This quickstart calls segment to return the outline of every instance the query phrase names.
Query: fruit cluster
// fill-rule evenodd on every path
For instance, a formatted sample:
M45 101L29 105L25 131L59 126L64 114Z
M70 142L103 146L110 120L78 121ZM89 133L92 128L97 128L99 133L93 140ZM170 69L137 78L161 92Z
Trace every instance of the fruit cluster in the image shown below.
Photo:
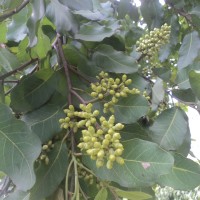
M82 151L86 151L86 152L90 157L91 159L96 160L96 166L99 167L103 166L106 160L106 166L109 170L110 169L112 168L115 161L120 164L124 164L124 160L121 156L123 152L123 146L120 141L121 136L119 132L119 131L123 129L124 125L120 123L115 124L115 117L112 115L107 121L104 116L100 117L100 125L96 125L96 127L92 126L87 127L87 129L82 130L82 139L81 137L82 142L79 143L78 146Z
M114 110L113 105L117 103L118 102L120 97L127 97L129 93L130 94L138 94L141 92L137 89L133 88L134 89L129 89L128 86L129 85L133 82L132 81L131 79L127 79L127 75L122 75L121 79L119 78L113 78L109 77L108 73L106 73L102 71L97 78L99 81L95 83L92 83L91 86L92 91L91 94L92 97L100 99L100 100L106 97L111 96L111 100L110 98L104 105L104 109L103 112L106 113L110 111L110 112L114 113Z
M79 107L81 111L75 111L75 109L73 105L69 105L69 108L64 110L64 111L67 116L66 118L63 118L58 121L61 123L61 128L67 129L69 128L74 131L72 132L77 132L79 128L82 128L92 126L96 124L96 118L99 114L99 111L97 110L92 111L92 106L94 106L90 103L86 105L80 103Z
M52 140L50 140L45 144L43 144L42 149L42 151L39 157L39 158L42 162L43 160L45 164L48 165L49 161L49 158L47 154L48 154L48 152L52 151L50 150L54 148L54 143L53 145Z
M149 60L157 53L161 46L165 44L169 41L170 35L171 26L165 24L163 25L162 25L160 29L156 28L155 27L153 31L150 31L150 33L145 35L136 42L136 46L137 46L136 50L146 56Z

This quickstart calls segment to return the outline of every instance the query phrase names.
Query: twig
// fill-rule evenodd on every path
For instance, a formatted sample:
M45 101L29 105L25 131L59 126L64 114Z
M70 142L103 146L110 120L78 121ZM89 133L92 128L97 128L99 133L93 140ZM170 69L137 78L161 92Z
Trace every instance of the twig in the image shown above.
M0 22L1 22L7 18L8 18L22 10L30 1L31 0L24 0L21 5L16 8L15 8L12 10L5 13L1 15L0 16Z
M8 77L18 72L19 71L23 70L25 68L32 63L38 60L36 57L35 59L33 59L25 63L19 67L1 76L0 75L0 80L3 80Z
M67 86L69 90L68 99L68 104L71 105L72 103L72 98L71 94L72 86L69 72L69 68L67 67L69 67L66 59L65 58L64 52L62 46L61 40L59 37L57 41L58 47L58 52L62 62L65 72L65 73L67 80Z
M86 102L76 91L72 90L71 89L71 93L79 99L79 101L85 105L86 105Z

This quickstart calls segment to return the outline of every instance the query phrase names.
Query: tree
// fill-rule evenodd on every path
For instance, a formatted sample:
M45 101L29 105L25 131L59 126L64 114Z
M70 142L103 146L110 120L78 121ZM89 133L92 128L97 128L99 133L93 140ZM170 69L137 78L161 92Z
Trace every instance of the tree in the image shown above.
M168 186L178 190L192 190L200 184L200 165L187 157L190 152L191 138L186 110L188 105L200 112L199 104L200 96L200 64L200 26L199 1L177 1L165 0L164 6L157 0L141 0L141 6L137 7L131 0L113 1L87 0L83 1L57 0L16 0L0 1L0 141L0 170L3 174L3 185L0 192L2 199L15 200L96 199L120 199L124 198L141 200L146 199L154 199L154 188L157 184L161 186Z

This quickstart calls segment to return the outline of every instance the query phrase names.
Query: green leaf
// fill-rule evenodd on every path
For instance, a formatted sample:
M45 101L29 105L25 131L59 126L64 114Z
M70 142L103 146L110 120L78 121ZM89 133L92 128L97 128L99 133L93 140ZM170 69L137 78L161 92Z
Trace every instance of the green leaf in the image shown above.
M133 8L133 4L129 1L131 0L122 0L124 1L120 1L118 7L118 11L117 9L118 13L118 18L123 19L124 19L124 18L127 14L131 13L130 10L131 12Z
M125 98L121 98L114 106L115 111L114 115L115 114L116 121L127 124L130 124L135 122L140 118L145 115L148 112L149 108L147 100L143 96L139 95L129 95L129 96Z
M121 139L122 141L131 139L138 138L144 140L150 140L149 136L148 135L148 131L138 123L137 122L133 124L124 125L126 126L120 131L122 139L121 137Z
M76 33L75 38L76 39L82 40L85 41L91 41L95 42L98 41L98 42L103 40L104 38L109 37L110 37L115 34L115 33L118 28L118 26L115 27L115 29L98 24L100 23L94 22L88 22L87 24L83 24L80 28L79 32Z
M24 192L19 190L15 190L14 192L10 194L5 198L2 200L29 200L29 194L27 197L27 192Z
M189 80L189 75L188 77L189 71L188 67L187 67L185 68L184 68L178 71L177 76L175 81L178 85L180 89L186 89L191 88Z
M181 45L179 52L179 59L177 64L179 69L185 68L186 67L192 63L198 55L200 48L200 39L197 31L194 31L186 35L185 36Z
M153 141L160 145L163 148L167 150L176 150L182 145L184 141L187 136L188 131L188 121L187 116L181 109L177 108L172 108L164 111L159 115L150 128L151 134L150 132L150 137L151 137Z
M130 188L143 186L142 187L154 185L153 184L156 182L158 177L165 174L170 173L174 160L172 155L159 147L157 144L151 142L138 139L133 139L122 142L124 149L123 157L125 161L124 165L120 165L114 162L113 168L110 170L106 168L106 166L99 168L96 167L96 163L87 156L83 157L83 161L85 165L89 167L100 179L104 180L113 181L124 187L130 187Z
M65 177L68 164L68 152L65 143L59 142L60 143L56 143L54 148L47 154L50 161L48 165L44 164L45 163L40 164L36 171L36 182L34 186L30 191L30 200L42 199L52 194L57 188L63 179Z
M92 0L83 0L85 1L79 0L72 0L74 1L66 0L68 1L64 0L59 0L60 2L68 7L73 10L88 10L92 11L93 9L93 4Z
M39 155L41 151L41 144L38 137L32 133L27 125L22 121L18 120L12 115L12 111L4 104L0 104L0 161L1 159L0 166L0 170L4 172L11 178L13 182L17 187L17 188L25 191L31 188L35 183L35 176L33 166L35 161Z
M175 189L180 190L191 190L198 186L199 186L200 180L200 168L199 164L189 159L184 157L179 154L175 154L174 156L175 158L175 162L173 167L171 173L162 176L158 179L158 183L161 185L169 186Z
M16 56L10 52L10 51L5 48L0 48L0 73L4 72L8 72L11 71L19 66L20 64Z
M172 90L172 93L173 97L181 101L188 103L192 103L196 102L195 96L192 90L190 88L185 90L177 89Z
M59 119L64 117L65 116L63 111L57 106L51 105L52 104L48 104L38 109L23 115L22 120L26 122L29 127L31 127L31 130L39 137L43 144L49 140L55 135L61 131L60 125L58 121L59 121Z
M28 37L29 35L29 47L33 47L37 42L37 35L38 23L39 25L38 21L41 20L45 13L45 5L44 0L36 0L31 2L32 8L32 14L27 23L28 30L29 32Z
M96 63L98 67L102 68L102 70L110 72L119 73L124 73L128 74L132 73L137 72L138 68L138 66L136 62L136 60L129 56L128 56L121 52L114 50L111 46L105 45L100 45L96 50L94 54L93 55L93 59L95 63Z
M28 7L25 7L18 13L14 15L13 16L12 20L8 26L7 39L13 41L18 42L22 40L26 37L27 31L27 25L26 27L27 19L29 14Z
M160 0L142 0L140 9L142 16L147 24L148 25L148 29L152 29L156 27L160 27L162 20L163 12L162 7L159 1Z
M92 12L93 11L87 10L80 10L72 12L77 15L79 15L87 19L95 21L97 20L101 20L105 19L105 17L100 11L96 10Z
M191 87L194 93L197 97L200 101L200 80L199 82L200 78L199 80L200 76L200 71L191 70L189 74L189 79Z
M11 105L10 105L14 111L19 112L25 112L30 111L39 107L49 100L55 89L54 88L56 84L56 80L51 69L45 69L37 72L32 75L28 75L23 77L19 84L12 90L11 97Z
M152 110L156 110L158 106L160 103L161 102L163 101L165 93L163 85L163 81L159 78L158 77L153 87L152 88Z
M163 67L165 68L154 68L153 71L158 77L167 82L170 80L171 74L171 69L167 67Z
M108 195L107 189L106 188L102 188L97 194L94 200L106 200Z
M52 22L56 27L57 32L61 34L68 34L69 31L76 32L77 28L77 24L75 19L68 8L62 4L57 0L51 0L49 4L47 5L46 10L46 15L49 20L52 21Z
M127 191L118 189L114 189L118 196L131 200L144 200L151 199L152 197L152 196L143 192L137 191Z
M195 16L200 17L200 6L195 6L197 7L193 7L192 9L189 13L192 15L197 15Z

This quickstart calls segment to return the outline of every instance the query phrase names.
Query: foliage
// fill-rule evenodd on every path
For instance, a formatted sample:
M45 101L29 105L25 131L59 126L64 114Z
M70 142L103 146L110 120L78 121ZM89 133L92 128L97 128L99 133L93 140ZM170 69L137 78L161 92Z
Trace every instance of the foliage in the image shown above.
M156 185L171 187L176 190L191 190L200 185L200 165L187 157L190 152L191 137L187 116L185 112L187 105L200 112L199 102L200 98L200 28L199 1L177 1L165 0L164 6L157 0L141 0L141 5L137 6L130 0L113 1L93 0L76 1L66 0L31 0L0 1L0 156L1 185L0 198L8 200L30 200L107 199L111 200L124 198L141 200L148 199L155 199L155 189Z

